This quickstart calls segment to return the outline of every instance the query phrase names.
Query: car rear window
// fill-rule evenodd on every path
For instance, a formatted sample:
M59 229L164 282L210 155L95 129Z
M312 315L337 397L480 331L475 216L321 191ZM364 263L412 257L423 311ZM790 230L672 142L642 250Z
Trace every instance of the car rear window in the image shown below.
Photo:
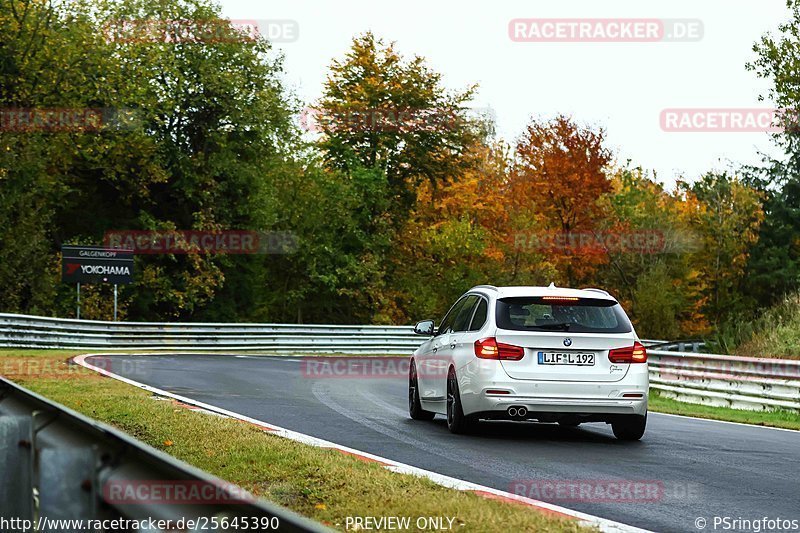
M552 297L514 297L498 299L496 309L496 320L498 328L511 330L530 331L556 331L598 333L628 333L632 331L632 325L618 302L602 299L585 298L571 299Z

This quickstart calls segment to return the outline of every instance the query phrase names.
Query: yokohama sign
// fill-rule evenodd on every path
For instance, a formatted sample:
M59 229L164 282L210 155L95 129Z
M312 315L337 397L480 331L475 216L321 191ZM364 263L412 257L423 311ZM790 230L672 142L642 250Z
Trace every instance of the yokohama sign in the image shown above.
M129 250L110 249L96 247L62 246L62 281L72 283L101 283L124 284L133 283L133 252Z

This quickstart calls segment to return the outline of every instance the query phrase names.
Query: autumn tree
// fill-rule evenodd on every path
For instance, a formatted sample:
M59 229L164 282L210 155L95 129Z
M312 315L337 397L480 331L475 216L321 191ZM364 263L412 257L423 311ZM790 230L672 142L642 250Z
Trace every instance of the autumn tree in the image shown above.
M392 282L396 316L410 320L426 317L440 318L457 297L472 286L479 284L514 285L542 285L555 277L555 268L543 255L531 261L531 255L516 247L516 234L521 226L516 220L524 210L526 221L532 217L523 199L510 192L510 160L508 147L500 142L477 146L478 164L458 180L449 180L435 189L429 182L420 185L417 201L406 224L402 227L392 259L396 266Z
M350 49L344 58L333 61L322 98L315 104L313 114L321 134L317 144L330 174L349 178L355 195L372 199L375 191L381 191L383 201L368 201L367 216L359 219L362 241L359 276L351 279L362 281L340 287L340 296L346 296L357 310L372 310L370 320L381 323L405 320L403 296L409 288L398 284L398 279L409 280L413 266L398 260L397 250L406 246L404 232L419 195L434 194L442 187L460 180L477 164L477 148L488 131L486 123L471 118L467 105L474 95L474 85L459 93L445 90L440 74L430 69L422 57L404 58L396 49L394 43L386 43L369 32L355 38Z
M703 295L707 314L714 325L742 309L744 302L742 287L747 262L751 248L758 241L758 231L764 217L759 193L743 183L739 177L723 173L710 172L691 185L684 183L679 184L688 197L695 197L699 205L692 218L693 226L702 239L702 246L695 256L697 268L702 274L704 285Z
M693 195L686 195L677 190L668 190L652 176L640 167L632 168L629 164L610 171L611 191L601 200L606 206L607 218L602 223L618 232L629 236L634 245L608 251L608 261L595 275L598 285L609 289L625 306L641 335L651 338L671 339L696 335L706 332L709 326L703 314L701 273L694 266L693 255L701 246L691 222L699 203ZM637 235L641 244L635 245Z
M612 157L610 150L604 146L605 136L604 130L581 126L570 118L562 115L548 121L533 120L527 127L516 147L516 160L509 193L525 200L530 212L543 215L548 223L543 230L565 234L576 232L592 232L596 227L596 221L602 217L602 208L598 200L610 190L610 183L605 173ZM584 261L576 262L568 250L552 251L559 261L566 283L572 285L590 276L593 266Z
M391 205L398 225L415 200L415 187L425 181L435 185L462 174L471 165L470 150L483 132L480 124L468 116L467 105L474 95L476 87L472 86L461 92L449 92L443 86L440 74L430 69L422 57L403 58L392 43L386 43L369 32L354 38L350 51L344 58L332 61L323 96L315 106L318 124L322 134L321 147L330 166L348 173L358 168L379 169L386 175L392 200Z

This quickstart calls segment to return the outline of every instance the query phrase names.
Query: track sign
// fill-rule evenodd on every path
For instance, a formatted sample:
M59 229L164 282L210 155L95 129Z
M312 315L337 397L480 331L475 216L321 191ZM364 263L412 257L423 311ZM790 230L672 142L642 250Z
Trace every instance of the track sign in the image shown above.
M72 283L98 283L127 284L133 282L134 255L133 251L98 247L71 246L63 245L62 250L62 281Z

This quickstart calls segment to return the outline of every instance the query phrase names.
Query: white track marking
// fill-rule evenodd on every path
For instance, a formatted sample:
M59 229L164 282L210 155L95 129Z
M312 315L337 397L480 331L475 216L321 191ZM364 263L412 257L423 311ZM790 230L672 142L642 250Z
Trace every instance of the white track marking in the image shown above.
M760 425L729 421L697 417L686 415L681 415L668 413L664 413L656 411L649 411L649 415L655 414L656 415L674 417L695 420L706 422L713 422L747 427L757 429L765 429L800 433L800 430L796 430L787 428L780 428L769 426L764 426Z

